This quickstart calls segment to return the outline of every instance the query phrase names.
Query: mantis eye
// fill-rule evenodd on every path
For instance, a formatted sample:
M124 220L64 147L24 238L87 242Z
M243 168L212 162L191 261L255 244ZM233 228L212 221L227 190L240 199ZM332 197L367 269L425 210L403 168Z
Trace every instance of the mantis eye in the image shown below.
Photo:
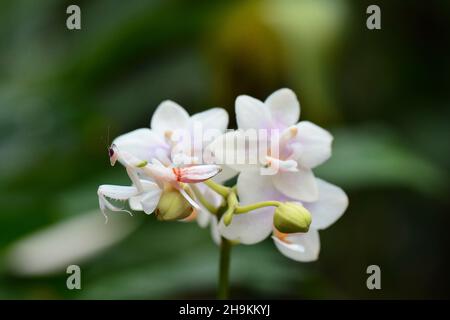
M114 149L114 145L112 146L108 149L108 150L110 161L112 166L114 166L117 160L118 154Z

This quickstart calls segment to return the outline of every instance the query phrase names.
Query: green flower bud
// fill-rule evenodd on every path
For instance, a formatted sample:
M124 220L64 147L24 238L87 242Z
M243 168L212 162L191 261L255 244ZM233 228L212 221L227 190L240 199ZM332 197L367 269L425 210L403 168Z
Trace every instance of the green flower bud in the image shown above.
M191 205L179 191L174 189L166 189L161 196L155 212L157 219L163 221L167 221L178 220L186 218L193 212L193 208Z
M291 202L283 203L276 208L274 218L274 225L277 230L283 233L295 233L300 232L304 233L308 231L311 223L311 215L309 211L301 205L297 203Z

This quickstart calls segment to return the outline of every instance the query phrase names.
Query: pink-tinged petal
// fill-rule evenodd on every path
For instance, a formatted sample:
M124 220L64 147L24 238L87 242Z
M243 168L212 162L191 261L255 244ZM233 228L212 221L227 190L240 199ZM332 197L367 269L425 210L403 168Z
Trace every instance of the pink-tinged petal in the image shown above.
M289 234L282 240L275 236L272 237L278 250L285 256L296 261L305 262L311 262L317 260L320 250L320 242L319 233L315 229L310 229L307 233L303 233Z
M190 183L195 183L204 181L209 179L215 176L221 171L221 167L217 165L194 165L194 166L179 168L174 168L172 169L175 175L177 181L181 182Z
M157 132L161 134L166 134L166 132L171 132L178 130L189 130L189 115L183 107L172 101L166 100L159 105L155 111L151 120L151 128Z
M297 172L280 172L275 175L271 176L274 184L277 189L286 196L290 197L296 200L312 202L318 200L319 194L317 184L313 172L309 169L299 167Z
M222 218L219 224L219 231L221 235L230 240L238 241L243 244L254 244L262 241L272 234L274 209L269 207L255 210L249 213L234 215L231 224L226 227Z
M294 152L292 158L298 161L299 164L308 168L313 168L325 162L331 155L331 149L333 138L329 132L318 126L308 121L303 121L297 124L298 131L297 136L294 142L291 146Z
M286 197L274 187L271 176L261 175L258 170L248 170L240 173L238 177L237 184L237 189L241 205L245 205L262 201L274 200L281 201L286 201L288 197Z
M121 151L126 152L142 160L151 161L151 159L162 155L169 155L169 145L164 141L160 135L154 132L147 128L141 128L122 135L116 138L112 143Z
M280 127L289 126L294 124L298 121L300 114L300 105L298 100L295 94L292 90L285 88L277 90L273 93L266 99L265 103L268 107L271 113L273 119L276 124Z
M348 197L342 189L334 185L320 179L316 179L319 192L319 197L317 201L313 202L304 202L303 204L305 208L309 210L312 216L312 222L311 226L315 229L323 229L327 228L338 220L344 213L348 206Z
M203 130L208 130L213 129L217 130L217 136L222 133L227 129L229 119L228 114L226 110L221 108L213 108L193 115L190 120L191 124L191 128L195 127L196 125L200 125Z
M242 95L237 97L235 104L235 108L237 124L239 129L261 129L270 128L272 119L271 118L270 112L266 105L261 101L246 95Z

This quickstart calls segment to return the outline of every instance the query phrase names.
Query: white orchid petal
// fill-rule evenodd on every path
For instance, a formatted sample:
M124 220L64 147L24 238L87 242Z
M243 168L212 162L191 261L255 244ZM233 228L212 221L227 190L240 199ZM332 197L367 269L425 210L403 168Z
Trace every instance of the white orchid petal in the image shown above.
M273 176L271 176L274 184L277 189L283 194L296 200L304 201L308 201L312 202L317 200L319 196L317 184L313 173L310 169L298 168L299 170L296 172L280 172Z
M191 127L197 124L201 125L202 130L216 129L219 134L224 132L227 128L229 119L228 114L226 110L221 108L213 108L208 110L195 114L190 118Z
M259 167L259 156L260 149L257 147L263 142L258 141L258 136L256 131L252 132L241 130L235 130L237 131L228 132L220 136L212 143L207 147L212 153L216 163L226 165L235 170L240 171Z
M212 180L218 183L222 183L235 177L238 173L239 172L226 165L221 165L222 171L218 174L212 178Z
M197 212L197 214L196 218L198 225L202 228L203 228L207 227L210 221L210 217L211 213L209 213L209 211L200 204L200 208Z
M283 130L280 135L279 138L280 147L284 147L284 146L295 138L296 138L297 134L298 134L298 130L297 126L290 126Z
M221 243L221 235L219 231L219 225L216 216L212 215L211 214L210 223L210 228L211 236L216 245L220 245Z
M259 242L268 237L272 231L273 225L273 221L274 207L267 207L243 214L234 215L230 226L225 226L222 220L219 226L219 230L223 236L231 240L236 240L246 244L251 244ZM237 188L241 205L244 205L267 200L276 200L283 201L286 197L283 195L274 187L270 176L264 176L260 175L258 170L248 170L240 173L237 182Z
M305 262L309 262L317 260L320 250L320 239L319 234L316 229L311 229L306 233L302 233L290 234L286 237L284 241L279 239L275 236L272 237L274 241L276 246L281 253L287 257L296 261Z
M308 121L303 121L297 124L298 132L295 141L292 145L294 152L293 158L299 162L299 164L308 168L313 168L325 162L331 155L331 147L333 139L332 135L324 129Z
M195 183L204 181L209 179L215 176L221 171L221 167L217 165L195 165L190 167L178 168L173 168L177 181L188 183Z
M285 88L276 91L269 96L265 101L265 103L268 107L270 111L274 121L280 127L289 126L294 124L298 121L300 114L300 105L298 100L295 94L292 90Z
M211 189L203 183L199 183L195 185L199 191L203 196L208 203L215 207L219 207L222 203L223 199L223 197L216 192Z
M238 177L237 184L237 189L241 205L244 205L262 201L272 200L285 201L287 198L279 191L273 185L271 176L261 175L258 170L250 170L241 172Z
M266 105L261 101L246 95L242 95L237 97L235 104L235 108L237 124L239 129L263 129L271 127L271 117L270 112Z
M151 122L151 128L161 134L164 134L169 131L182 130L187 130L189 127L189 115L183 107L172 101L168 100L162 102L157 108L154 113Z
M243 244L254 244L262 241L272 234L274 209L275 208L267 207L265 208L258 209L249 213L234 215L231 224L226 227L222 218L219 224L219 231L221 235L230 240L238 241Z
M327 228L338 220L343 214L347 208L348 204L348 197L342 189L321 179L316 179L319 192L319 199L314 202L304 202L303 204L305 208L309 210L312 216L312 220L311 227L319 230Z

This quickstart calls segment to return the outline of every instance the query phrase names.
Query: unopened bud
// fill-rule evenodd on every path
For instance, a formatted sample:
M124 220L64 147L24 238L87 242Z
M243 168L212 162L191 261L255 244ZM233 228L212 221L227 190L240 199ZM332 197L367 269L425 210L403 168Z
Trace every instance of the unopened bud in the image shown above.
M191 205L179 191L175 189L166 189L163 193L160 199L156 209L156 216L158 220L165 221L178 220L186 218L194 211Z
M277 230L283 233L296 233L300 232L304 233L308 231L311 223L311 214L306 208L299 204L294 202L286 202L279 205L275 211L274 220L274 225Z

